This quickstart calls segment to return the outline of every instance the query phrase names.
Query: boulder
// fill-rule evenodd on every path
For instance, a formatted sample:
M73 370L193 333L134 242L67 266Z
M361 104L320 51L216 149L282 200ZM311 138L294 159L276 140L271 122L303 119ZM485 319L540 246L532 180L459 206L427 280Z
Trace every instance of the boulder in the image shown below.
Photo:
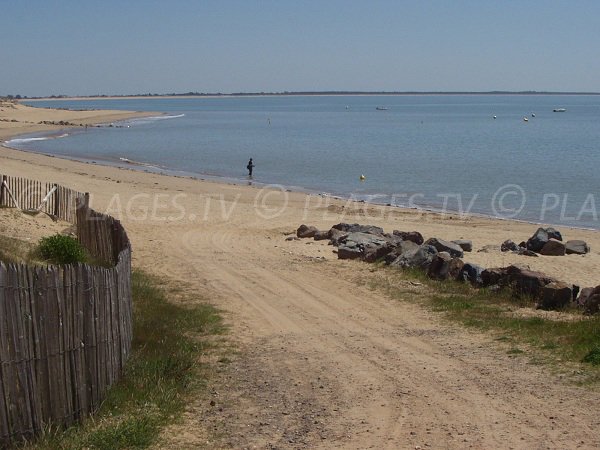
M551 237L542 248L539 253L546 256L564 256L566 251L565 244L562 242Z
M484 270L484 268L475 264L469 263L465 263L462 267L457 276L456 279L460 281L470 282L472 284L478 285L482 284L482 273Z
M540 298L542 292L542 288L548 284L557 280L543 273L530 270L527 266L512 265L504 268L492 268L484 270L481 275L482 281L482 286L486 287L488 286L497 285L501 287L506 286L510 286L516 296L528 295L534 298Z
M482 271L480 275L481 279L481 285L484 287L495 285L506 284L508 279L507 268L487 268Z
M543 287L557 280L541 272L533 271L529 269L513 265L507 268L508 282L512 288L514 296L530 296L534 298L540 298Z
M360 258L368 262L372 262L384 256L394 249L384 237L362 232L354 232L349 234L339 242L338 259L353 259Z
M532 237L530 237L526 243L526 249L539 253L547 242L551 239L562 241L562 234L553 228L543 228L539 227L536 231Z
M459 239L457 240L450 241L453 243L457 245L465 252L471 252L473 247L472 244L472 240Z
M440 280L444 280L448 277L448 273L450 265L452 258L448 252L440 252L433 256L431 263L427 269L427 275L431 278Z
M502 252L514 251L518 251L519 250L519 246L511 240L509 239L507 240L506 240L502 243L500 248Z
M329 231L317 231L314 236L314 240L317 241L330 239L331 237L331 230L327 230Z
M517 251L515 252L519 255L534 257L536 257L540 256L536 253L523 247L519 247Z
M586 254L590 252L590 248L588 244L582 240L568 240L565 245L566 254L576 254L581 255Z
M435 247L438 252L447 252L453 257L463 258L464 254L462 248L456 244L452 242L436 238L429 238L423 245L429 245Z
M334 245L335 246L339 246L340 242L347 238L348 234L347 232L344 232L334 228L329 229L329 236L330 244Z
M343 232L350 233L363 233L379 235L383 235L384 231L382 228L376 226L370 225L350 224L344 223L340 223L333 226L332 228L336 229Z
M429 266L433 258L438 252L436 248L429 245L423 244L415 249L408 251L400 256L389 265L401 268L420 268L426 270Z
M399 236L402 240L406 241L410 241L415 243L418 245L420 245L424 243L424 239L422 235L417 231L406 232L402 231L394 230L392 235Z
M419 247L420 246L411 241L402 241L397 243L392 251L385 256L385 260L386 264L390 264L400 256L409 252L416 252Z
M560 281L556 281L545 285L542 289L541 301L538 307L542 309L553 310L561 309L569 305L572 299L572 286Z
M590 287L581 289L581 292L576 303L583 308L585 313L590 314L597 314L600 310L600 285L593 288Z
M316 227L312 226L308 226L304 224L303 224L297 229L296 235L300 238L309 238L314 237L317 232L319 231Z
M449 265L448 272L448 278L455 280L457 279L460 272L461 272L464 265L464 261L462 259L458 258L452 258Z

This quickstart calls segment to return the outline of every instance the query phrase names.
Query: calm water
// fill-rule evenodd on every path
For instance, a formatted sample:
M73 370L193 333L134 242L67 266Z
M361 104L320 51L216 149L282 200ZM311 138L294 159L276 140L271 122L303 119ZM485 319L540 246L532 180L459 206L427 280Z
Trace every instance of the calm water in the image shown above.
M600 96L469 95L465 96L418 95L413 96L341 96L155 99L34 102L34 106L136 110L164 112L165 117L130 121L122 128L88 128L56 133L54 137L69 134L63 138L13 140L12 146L61 156L119 164L119 157L182 173L247 180L245 165L251 156L255 161L254 182L360 198L378 202L486 214L500 217L599 229L600 184ZM567 112L553 112L553 108L565 108ZM363 173L366 181L358 180Z

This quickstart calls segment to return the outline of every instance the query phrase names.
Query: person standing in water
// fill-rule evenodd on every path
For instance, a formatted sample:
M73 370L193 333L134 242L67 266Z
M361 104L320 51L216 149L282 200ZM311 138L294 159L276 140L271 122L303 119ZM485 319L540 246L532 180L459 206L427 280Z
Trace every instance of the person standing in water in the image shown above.
M249 172L249 176L252 176L253 168L254 167L253 160L251 157L248 163L247 168Z

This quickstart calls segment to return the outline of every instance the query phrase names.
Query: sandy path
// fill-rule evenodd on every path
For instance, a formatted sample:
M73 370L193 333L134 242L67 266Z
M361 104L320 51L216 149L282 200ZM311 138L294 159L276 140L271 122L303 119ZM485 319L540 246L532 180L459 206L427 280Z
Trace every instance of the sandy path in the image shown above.
M380 218L341 212L341 206L305 209L307 196L276 191L270 196L255 188L203 182L87 165L3 150L2 172L59 181L74 188L93 192L92 206L122 218L132 239L135 265L189 284L191 289L223 309L240 352L212 387L213 407L205 397L191 404L182 424L164 435L166 448L222 447L245 448L510 448L600 448L598 409L600 394L572 386L546 368L529 364L527 357L511 357L492 338L441 324L436 317L409 303L395 301L356 282L369 268L365 264L337 261L327 244L306 241L285 241L284 235L304 221L325 228L340 220L379 224L388 229L415 229L444 238L472 237L477 248L510 237L517 241L531 234L535 226L477 219L458 221L430 217L414 221L414 214L396 213ZM588 280L597 272L599 255L595 252L582 259L533 258L524 262L569 279ZM498 253L474 253L468 259L499 265L513 257ZM564 230L569 234L588 240L598 250L598 233ZM207 443L207 429L221 433L216 442ZM281 197L287 197L287 206L271 216ZM407 284L407 296L420 287Z

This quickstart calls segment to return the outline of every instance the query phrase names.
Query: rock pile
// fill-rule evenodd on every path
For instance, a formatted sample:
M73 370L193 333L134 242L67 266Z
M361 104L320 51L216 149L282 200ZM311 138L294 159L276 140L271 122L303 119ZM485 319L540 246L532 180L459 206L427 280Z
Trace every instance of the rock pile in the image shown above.
M296 232L297 238L312 238L316 240L329 240L329 244L337 247L338 259L357 259L367 262L383 261L389 266L399 268L416 268L424 271L430 278L440 280L452 279L470 283L477 287L485 287L495 290L507 288L516 296L529 296L536 300L539 308L548 309L561 309L573 302L582 308L586 313L593 314L600 312L600 286L582 289L579 296L579 286L559 281L543 273L531 270L528 266L514 265L497 268L484 268L475 264L463 261L465 252L471 252L473 247L471 240L460 239L449 241L433 237L425 240L419 231L401 231L395 230L390 234L379 227L370 225L339 223L327 231L322 231L313 226L301 225ZM517 245L511 240L504 241L500 247L501 252L511 252L528 256L562 256L566 254L575 254L584 255L591 250L585 241L575 240L563 243L561 233L553 228L539 228L528 240Z

